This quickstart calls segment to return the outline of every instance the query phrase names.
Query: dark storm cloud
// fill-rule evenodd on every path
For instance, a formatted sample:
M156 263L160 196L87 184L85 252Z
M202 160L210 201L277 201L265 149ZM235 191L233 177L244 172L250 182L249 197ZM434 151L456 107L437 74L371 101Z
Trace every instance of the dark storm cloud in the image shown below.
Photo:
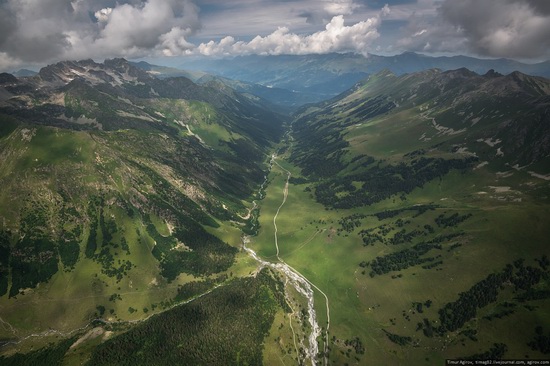
M3 3L0 3L0 49L7 40L12 35L16 28L16 21L13 15L14 14L3 7Z
M546 15L550 15L550 1L546 0L527 0L527 3L536 10L536 12Z
M47 59L64 52L64 48L68 46L67 35L63 33L62 29L71 12L70 1L45 0L35 3L28 1L7 1L0 3L0 35L0 51L11 58L15 58L25 61L33 61L39 58Z
M20 63L38 63L61 59L98 58L118 56L133 57L155 52L161 54L178 54L191 47L186 38L200 28L198 9L190 0L63 0L0 0L0 68L4 69Z
M544 0L463 0L459 1L445 0L438 9L437 15L433 17L427 17L411 16L406 32L407 34L399 43L400 47L416 50L426 51L467 52L483 56L527 59L532 58L550 57L550 1Z
M501 57L523 57L527 58L548 55L550 47L550 18L548 1L492 0L480 1L467 0L463 1L446 1L441 8L442 15L454 25L461 28L469 46L476 52L483 55Z

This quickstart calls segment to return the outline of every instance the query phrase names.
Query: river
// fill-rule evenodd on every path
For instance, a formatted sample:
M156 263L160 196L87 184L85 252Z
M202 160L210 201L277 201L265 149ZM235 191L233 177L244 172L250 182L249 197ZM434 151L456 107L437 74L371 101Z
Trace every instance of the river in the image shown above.
M268 267L282 274L293 288L307 300L308 320L311 330L308 339L308 344L304 345L305 358L310 360L312 365L316 365L319 348L317 340L321 333L321 328L318 322L314 299L314 288L318 290L326 299L327 320L327 327L325 331L325 336L323 358L323 364L327 365L327 349L328 331L330 323L330 318L328 297L316 286L312 283L298 271L286 263L279 256L277 218L288 197L289 180L292 174L276 162L276 154L272 154L270 164L270 171L275 164L287 173L287 177L283 193L283 200L276 212L273 219L274 231L274 241L276 252L277 262L268 262L259 257L257 253L247 246L250 241L250 237L243 236L242 241L243 249L253 258L259 263L260 267ZM267 181L267 176L261 186L262 191ZM253 206L256 207L255 201Z

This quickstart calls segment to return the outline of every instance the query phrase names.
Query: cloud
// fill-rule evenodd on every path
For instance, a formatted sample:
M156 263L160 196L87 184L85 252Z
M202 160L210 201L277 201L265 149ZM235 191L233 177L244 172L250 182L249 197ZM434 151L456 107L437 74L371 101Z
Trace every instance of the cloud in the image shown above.
M400 40L398 45L406 49L429 51L462 52L471 53L482 56L516 58L524 59L531 58L550 57L550 1L544 0L465 0L459 1L445 0L440 6L435 18L418 17L413 15L409 20L409 24L406 30L407 35Z
M181 30L185 29L185 35L191 34L194 28L192 24L185 24L182 18L176 16L177 6L182 3L185 8L185 2L181 2L161 0L149 0L141 6L133 6L129 4L125 4L118 6L113 9L103 9L98 20L103 27L99 33L99 37L95 43L102 49L108 50L110 54L117 50L132 50L131 54L136 50L141 50L146 51L162 45L159 42L161 38L171 32L177 27ZM178 32L181 37L184 32Z
M194 48L194 44L187 42L186 37L192 34L192 32L189 28L183 29L179 27L173 27L170 31L166 33L159 37L161 43L159 47L161 50L164 56L173 56L178 55L187 50Z
M169 54L180 53L193 46L185 40L200 28L199 8L190 0L11 0L0 1L0 69L4 69L18 63L42 63L65 59L99 58L124 56L129 57L136 57L154 54Z
M243 55L253 54L270 55L292 54L296 55L316 53L321 54L336 52L354 52L366 54L371 43L380 36L377 29L380 25L382 16L388 14L390 9L386 6L375 16L350 26L345 25L343 15L334 16L323 31L319 31L309 35L301 35L293 33L286 27L280 27L267 36L257 36L248 42L237 41L229 35L218 42L211 41L207 43L202 43L191 53L197 53L208 56Z
M109 16L112 12L113 9L109 7L105 8L95 12L94 15L97 20L101 23L105 23L109 20Z
M499 57L514 57L527 58L548 55L550 47L550 8L547 1L533 0L528 1L512 0L489 0L483 1L468 0L459 2L453 1L446 1L441 8L441 15L454 26L462 30L462 34L466 38L468 46L478 54Z
M351 15L357 9L361 7L361 5L357 4L352 0L337 0L327 1L317 2L316 6L311 7L307 10L301 11L300 16L306 18L307 23L314 24L324 24L335 16L342 15Z

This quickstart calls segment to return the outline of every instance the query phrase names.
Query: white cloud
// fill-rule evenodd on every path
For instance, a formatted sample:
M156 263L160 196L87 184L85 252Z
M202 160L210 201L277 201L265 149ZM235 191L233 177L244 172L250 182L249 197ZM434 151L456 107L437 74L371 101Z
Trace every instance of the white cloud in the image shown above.
M231 36L226 37L218 42L211 41L207 43L201 43L193 52L210 56L239 55L254 54L269 55L292 54L296 55L313 53L320 54L335 52L354 52L366 54L371 43L380 36L377 30L381 22L381 17L389 13L390 9L386 6L375 16L350 26L345 25L343 15L334 16L323 31L319 31L309 35L300 35L292 32L286 27L280 27L267 36L257 36L249 42L237 41Z
M327 14L332 15L348 15L352 14L354 10L360 7L360 6L354 3L353 0L340 0L338 1L330 2L326 4L323 8Z
M198 13L200 9L190 0L96 0L5 0L0 2L0 68L5 69L14 64L26 64L51 62L63 59L71 59L117 57L136 57L155 54L180 54L193 46L185 40L200 28Z
M102 23L104 23L97 40L95 46L112 54L119 50L132 51L129 53L146 53L154 49L158 49L172 53L180 53L190 47L184 37L191 35L198 24L198 20L194 23L196 17L198 19L196 8L190 2L183 2L160 0L148 0L141 6L133 6L129 4L120 5L108 12L107 17ZM187 19L187 23L182 16L178 17L177 12L183 10ZM183 3L183 9L179 8Z
M192 32L189 28L185 29L178 27L173 27L169 32L164 34L159 37L161 43L158 48L159 48L164 56L173 56L178 55L187 50L194 48L194 45L186 41L186 37L190 35Z
M14 68L18 66L20 62L19 61L12 58L6 53L4 52L0 52L0 70L8 70Z
M303 1L298 8L303 10L299 10L299 16L305 18L307 23L316 25L325 24L331 20L334 16L343 15L351 15L362 6L354 2L354 0L318 0L312 3L308 1Z
M98 22L103 23L107 22L109 18L109 16L112 12L113 9L108 7L95 12L94 15L98 21Z

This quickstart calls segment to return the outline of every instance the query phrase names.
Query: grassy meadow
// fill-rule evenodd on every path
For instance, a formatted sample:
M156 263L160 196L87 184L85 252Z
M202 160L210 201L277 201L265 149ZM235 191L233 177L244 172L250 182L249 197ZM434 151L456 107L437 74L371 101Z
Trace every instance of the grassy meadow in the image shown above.
M326 293L330 302L330 364L438 364L449 358L458 358L484 353L496 343L505 343L508 349L504 358L543 357L542 353L530 350L527 344L532 339L536 325L545 324L548 329L550 299L542 299L523 303L515 301L514 312L500 317L486 318L502 312L503 304L513 302L518 293L509 285L499 292L498 300L478 310L478 316L467 322L463 328L475 331L474 341L459 331L448 333L442 337L427 337L416 327L426 319L438 324L438 310L483 279L520 258L536 267L535 259L550 254L550 249L547 245L550 229L545 218L549 217L548 197L541 195L539 182L525 183L526 176L522 171L505 179L485 167L466 173L455 171L408 194L404 200L394 197L364 208L329 210L314 200L309 183L289 185L288 197L277 218L280 257ZM267 195L259 204L261 208L259 235L253 238L250 246L265 259L276 261L275 254L273 218L282 201L287 174L275 163L268 179ZM433 268L423 268L421 264L371 277L368 268L360 267L360 263L401 251L420 241L436 237L439 233L460 235L443 242L441 249L433 249L420 258L435 257ZM386 224L382 237L388 239L401 230L408 232L430 225L436 230L433 234L425 233L408 243L391 244L378 241L365 247L359 234L360 230L376 229ZM379 212L412 207L431 204L436 208L420 214L413 210L405 210L390 218L380 219L372 215ZM439 228L436 221L439 216L450 217L455 213L468 218L454 226ZM366 216L359 219L360 224L351 231L342 230L341 219L356 214ZM320 325L326 326L325 299L318 293L315 299ZM365 354L358 354L344 343L356 337L360 339L365 349ZM295 177L300 177L300 171L281 156L276 160ZM391 341L386 332L411 339L404 346ZM414 304L428 301L432 304L418 312ZM273 360L276 350L268 342L267 352ZM548 289L548 280L543 280L535 286ZM538 184L540 191L524 189Z

